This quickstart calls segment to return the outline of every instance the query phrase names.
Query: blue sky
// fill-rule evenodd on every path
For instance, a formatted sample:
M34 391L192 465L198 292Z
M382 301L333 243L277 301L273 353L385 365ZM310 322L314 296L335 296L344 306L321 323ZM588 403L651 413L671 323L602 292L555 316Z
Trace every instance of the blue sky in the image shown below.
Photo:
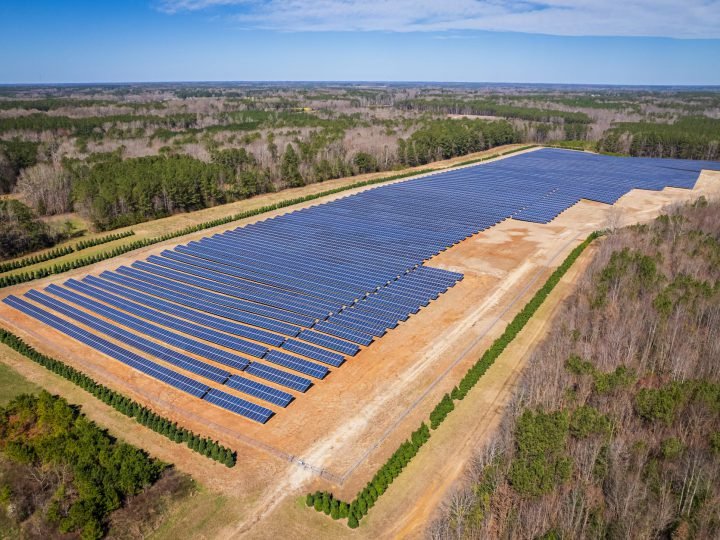
M720 0L525 0L223 0L29 1L3 0L0 4L0 83L238 80L349 80L511 82L626 84L720 84Z

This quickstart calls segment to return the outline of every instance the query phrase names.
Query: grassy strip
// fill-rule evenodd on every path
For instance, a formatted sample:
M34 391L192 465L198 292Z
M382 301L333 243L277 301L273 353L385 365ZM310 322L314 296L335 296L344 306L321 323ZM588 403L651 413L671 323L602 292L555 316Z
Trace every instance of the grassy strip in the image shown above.
M129 230L124 232L111 234L96 238L92 239L84 240L79 241L75 246L75 250L77 251L85 249L131 236L135 234L133 230Z
M242 212L194 225L154 238L138 240L111 250L86 257L82 257L69 262L59 264L29 272L20 273L0 278L0 288L11 286L90 265L124 254L128 252L189 234L287 207L307 202L349 190L439 171L444 169L420 169L385 177L357 182L317 193L285 200L271 205L267 205L253 210ZM463 163L468 164L491 159L509 154L533 147L534 145L520 148ZM453 165L445 168L458 167Z
M447 167L448 168L456 167L465 166L482 162L508 155L526 150L537 147L538 145L533 144L513 149L500 153L494 154L490 156L478 158L461 162L457 164Z
M133 418L139 423L177 443L185 443L190 449L214 460L222 463L229 467L233 467L236 462L236 453L230 449L209 438L202 437L157 414L129 398L95 381L78 370L58 360L42 354L15 335L4 329L0 328L0 343L4 344L43 367L71 382L128 417Z
M430 414L431 429L436 429L454 408L454 401L461 401L524 327L567 271L592 241L602 234L594 231L588 238L575 248L508 325L503 333L469 370L450 394L445 394ZM306 497L306 504L337 519L347 517L349 528L356 528L378 499L417 453L419 449L430 437L431 431L424 422L417 431L413 432L410 439L402 443L398 449L378 471L364 489L359 492L351 503L341 501L328 492L309 493Z
M53 249L42 254L35 255L12 261L0 263L0 273L6 272L29 266L57 258L91 247L132 236L136 233L131 230L125 232L112 234L89 240L80 241L73 246L64 246Z

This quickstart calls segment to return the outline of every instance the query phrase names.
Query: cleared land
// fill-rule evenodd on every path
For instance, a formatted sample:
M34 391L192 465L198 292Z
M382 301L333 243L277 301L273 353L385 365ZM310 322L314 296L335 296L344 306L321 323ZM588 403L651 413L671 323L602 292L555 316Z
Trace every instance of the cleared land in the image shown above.
M467 418L484 427L493 423L482 415L502 402L500 390L511 384L515 367L497 367L498 375L484 378L459 409L456 419L447 422L417 460L390 490L402 489L405 482L414 484L397 508L382 509L393 497L385 496L356 534L323 516L301 509L293 498L309 489L330 489L349 500L375 470L428 413L443 393L447 392L515 314L563 257L591 231L608 225L608 213L616 224L653 218L666 204L683 199L720 195L720 174L705 172L694 190L668 189L661 192L633 191L613 207L582 201L547 226L509 220L450 249L433 259L429 265L464 273L465 279L417 314L361 353L291 406L292 414L283 414L266 426L255 426L221 410L204 407L170 389L159 391L157 385L140 374L133 374L51 329L40 332L36 323L3 305L0 311L2 323L41 350L69 362L99 380L142 401L151 401L158 411L238 449L238 467L230 470L203 459L112 413L105 423L108 408L98 405L91 411L108 427L193 474L201 483L223 493L233 503L202 532L193 533L182 515L162 533L171 536L183 532L205 537L267 537L288 534L323 536L391 534L388 523L395 523L394 533L413 536L421 529L417 519L401 526L401 516L430 490L437 493L445 486L426 481L428 473L412 474L416 471L444 470L432 466L447 461L448 448L471 447L485 429L474 430L469 439L455 439L459 432L468 437L459 418ZM94 274L166 248L170 242L84 269L6 291L15 294L75 275ZM314 468L326 470L337 480L335 485L318 478L314 471L286 461L288 455L297 456ZM46 375L40 383L53 386L55 378ZM26 373L33 379L39 368L28 366ZM458 472L446 468L445 479ZM208 511L219 512L209 502ZM240 222L217 230L236 227Z

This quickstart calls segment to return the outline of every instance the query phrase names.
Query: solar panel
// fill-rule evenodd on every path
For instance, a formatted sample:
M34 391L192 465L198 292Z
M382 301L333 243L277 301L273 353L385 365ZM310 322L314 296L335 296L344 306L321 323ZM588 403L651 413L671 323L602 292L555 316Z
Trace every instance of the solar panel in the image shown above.
M266 408L242 399L217 389L212 388L204 395L203 399L217 406L228 410L263 424L267 422L274 414L272 410Z
M373 337L365 333L332 323L333 322L320 322L315 325L314 328L319 331L339 337L358 344L367 346L371 344L373 340Z
M328 371L326 367L299 358L276 350L270 350L263 359L267 361L271 362L320 379L324 378Z
M358 345L318 332L311 330L303 330L300 334L300 338L306 341L312 342L327 348L336 350L347 355L354 356L360 349Z
M251 363L246 370L247 373L301 392L306 392L312 385L312 381L304 377L281 370L257 361Z
M282 346L282 348L301 355L317 360L335 367L339 367L344 361L343 355L323 349L295 339L288 339Z
M237 375L234 375L225 382L226 386L230 387L280 406L285 407L293 400L293 396L288 393L260 383L245 378Z

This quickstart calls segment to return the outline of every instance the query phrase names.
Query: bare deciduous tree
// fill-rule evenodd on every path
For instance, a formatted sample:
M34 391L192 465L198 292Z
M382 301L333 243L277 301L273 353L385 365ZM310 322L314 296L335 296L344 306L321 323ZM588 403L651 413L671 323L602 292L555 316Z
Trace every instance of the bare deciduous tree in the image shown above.
M23 170L18 178L16 190L21 197L41 215L61 214L71 210L71 188L69 175L60 164L56 163L41 163Z

